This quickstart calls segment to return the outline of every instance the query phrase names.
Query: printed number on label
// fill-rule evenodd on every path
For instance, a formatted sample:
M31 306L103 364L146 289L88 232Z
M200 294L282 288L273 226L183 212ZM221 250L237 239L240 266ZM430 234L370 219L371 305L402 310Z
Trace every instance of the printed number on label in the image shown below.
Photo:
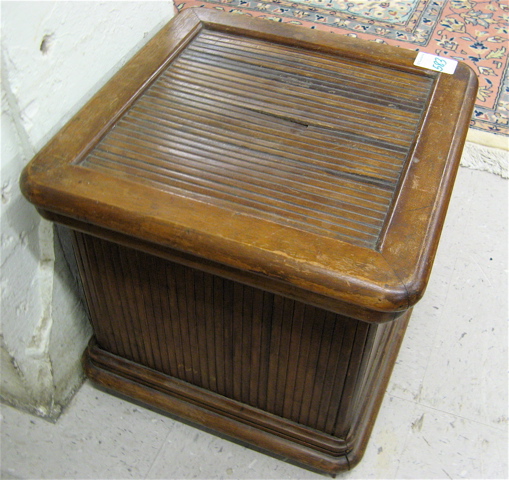
M454 60L429 54L423 52L419 52L414 62L414 65L424 68L434 70L440 72L449 74L453 74L456 68L458 62Z

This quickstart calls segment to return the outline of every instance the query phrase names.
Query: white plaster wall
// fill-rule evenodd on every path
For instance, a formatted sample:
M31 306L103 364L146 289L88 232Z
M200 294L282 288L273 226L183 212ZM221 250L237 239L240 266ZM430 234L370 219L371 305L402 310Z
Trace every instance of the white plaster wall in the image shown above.
M108 79L174 15L173 3L167 1L109 2L5 2L1 3L2 53L2 105L0 179L1 192L0 281L1 321L0 354L1 394L4 400L44 416L55 417L81 382L80 356L90 335L90 328L78 298L74 278L70 273L54 235L52 226L38 216L34 208L26 202L19 191L18 180L22 169L30 159Z

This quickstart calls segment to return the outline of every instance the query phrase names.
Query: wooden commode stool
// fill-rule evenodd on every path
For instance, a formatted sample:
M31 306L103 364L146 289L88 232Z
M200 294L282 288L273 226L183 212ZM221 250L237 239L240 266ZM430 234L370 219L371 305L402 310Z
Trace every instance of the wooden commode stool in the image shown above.
M87 375L99 384L248 444L331 475L354 466L362 457L413 306L420 299L427 284L470 119L477 85L474 73L461 63L451 75L415 65L416 52L244 16L192 9L178 15L103 87L83 109L50 141L25 169L21 181L22 191L46 218L70 227L95 337L84 356Z

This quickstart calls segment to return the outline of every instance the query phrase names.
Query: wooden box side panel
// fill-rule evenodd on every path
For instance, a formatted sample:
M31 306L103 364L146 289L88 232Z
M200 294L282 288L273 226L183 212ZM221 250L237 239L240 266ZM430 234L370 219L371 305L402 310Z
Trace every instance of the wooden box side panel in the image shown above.
M386 326L363 323L267 292L171 262L81 233L75 233L75 246L97 341L104 350L194 385L331 435L346 435L355 416L350 410L352 401L362 382L360 376L365 367L376 332ZM349 420L345 425L346 412Z

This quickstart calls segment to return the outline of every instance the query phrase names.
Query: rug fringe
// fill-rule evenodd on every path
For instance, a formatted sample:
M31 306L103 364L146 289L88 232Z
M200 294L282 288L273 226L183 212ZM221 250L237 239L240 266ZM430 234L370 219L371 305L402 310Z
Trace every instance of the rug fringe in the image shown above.
M508 170L509 160L509 151L507 150L481 145L467 141L465 145L461 161L461 166L467 167L476 170L486 171L500 176L503 178L509 178Z

